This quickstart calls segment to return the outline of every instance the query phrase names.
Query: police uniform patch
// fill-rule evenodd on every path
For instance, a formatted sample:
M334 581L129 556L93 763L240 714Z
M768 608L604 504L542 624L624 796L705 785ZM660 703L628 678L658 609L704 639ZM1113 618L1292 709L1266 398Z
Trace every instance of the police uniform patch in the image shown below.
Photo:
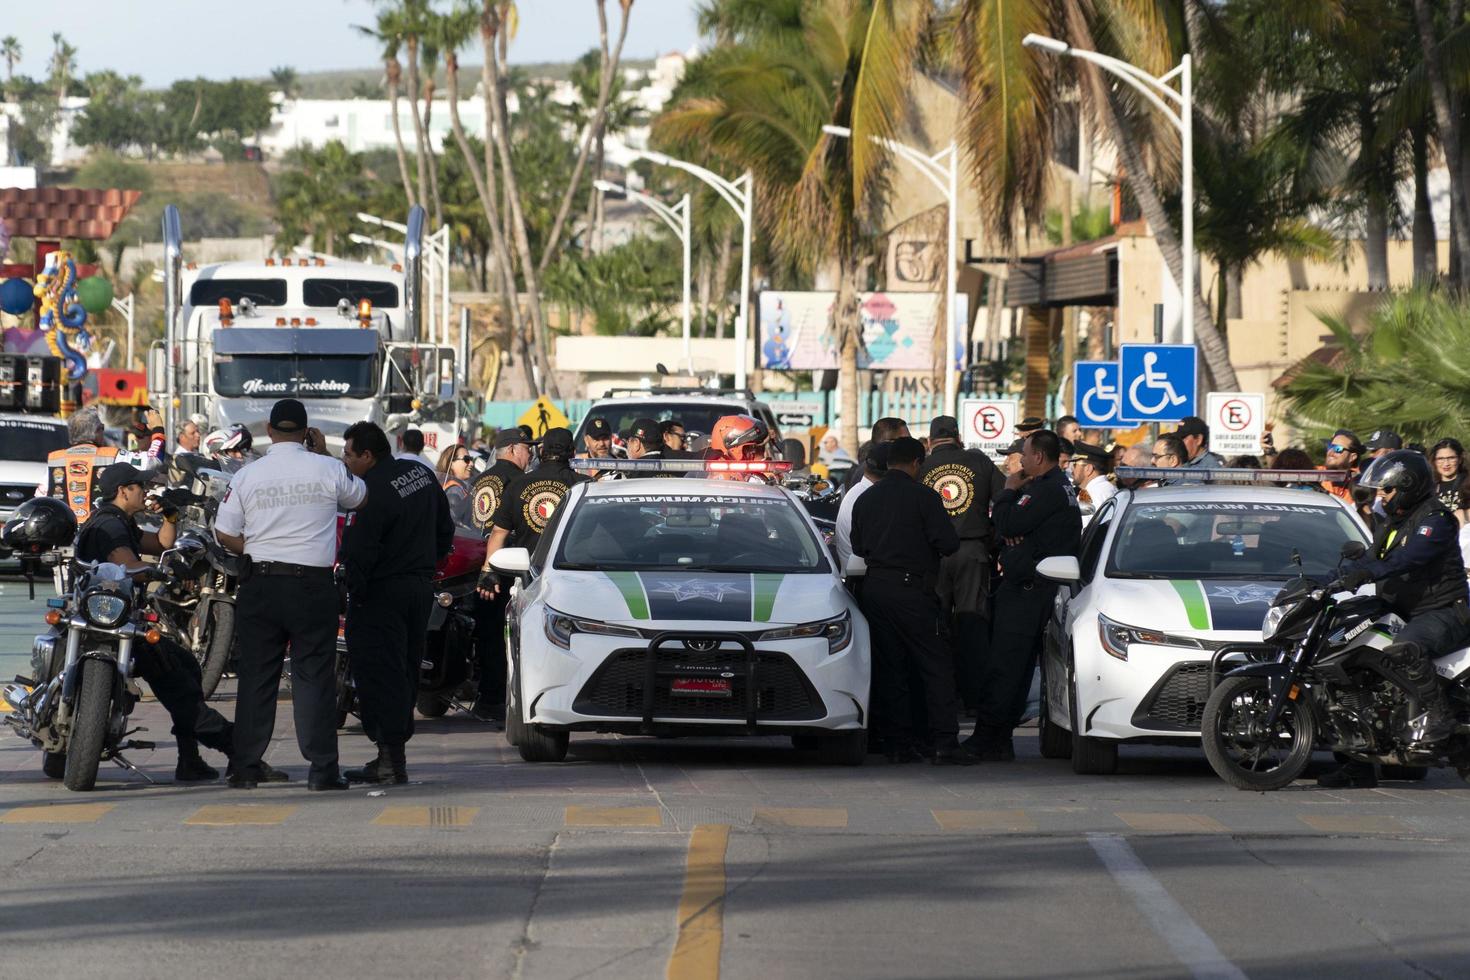
M484 529L489 525L498 506L501 488L498 481L487 481L481 482L475 491L472 501L472 520L477 528Z
M934 468L924 475L924 483L934 489L940 497L946 512L952 518L961 517L967 512L975 496L974 486L971 471L967 466L956 464L946 464Z
M522 516L527 528L534 533L539 534L543 532L551 516L567 492L568 486L558 481L539 481L527 487L522 496L523 503Z
M1024 507L1028 505L1032 498L1030 494L1024 494L1019 499L1017 503L1019 507Z

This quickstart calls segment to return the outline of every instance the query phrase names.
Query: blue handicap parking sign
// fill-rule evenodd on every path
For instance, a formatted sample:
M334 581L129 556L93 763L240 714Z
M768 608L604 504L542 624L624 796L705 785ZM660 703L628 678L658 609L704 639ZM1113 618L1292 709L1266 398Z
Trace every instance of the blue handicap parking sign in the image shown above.
M1194 345L1126 344L1120 348L1122 407L1120 421L1133 423L1176 422L1187 416L1198 415L1196 403L1197 349Z
M1083 428L1112 428L1118 424L1121 408L1120 367L1117 361L1080 361L1075 363L1074 406L1073 413Z

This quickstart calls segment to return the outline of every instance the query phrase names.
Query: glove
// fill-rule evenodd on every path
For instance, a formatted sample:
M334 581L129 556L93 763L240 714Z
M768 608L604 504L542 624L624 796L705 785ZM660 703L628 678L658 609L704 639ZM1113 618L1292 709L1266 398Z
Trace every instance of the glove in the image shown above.
M499 589L499 577L497 573L492 570L483 570L477 582L477 589L489 592L493 592Z
M1345 573L1336 580L1331 586L1333 591L1355 591L1362 586L1373 580L1369 572L1362 570L1354 570Z

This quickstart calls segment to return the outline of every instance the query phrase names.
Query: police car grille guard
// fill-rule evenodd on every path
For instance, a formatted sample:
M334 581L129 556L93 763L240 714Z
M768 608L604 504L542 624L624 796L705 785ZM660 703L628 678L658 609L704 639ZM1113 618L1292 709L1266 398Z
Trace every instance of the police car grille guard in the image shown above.
M645 655L642 715L642 728L645 734L652 734L658 674L658 652L662 645L676 641L714 642L716 652L726 640L737 644L743 651L745 663L745 709L746 727L750 732L755 732L758 706L758 690L756 682L756 657L754 647L750 639L739 633L705 633L674 631L664 631L655 635L650 641Z

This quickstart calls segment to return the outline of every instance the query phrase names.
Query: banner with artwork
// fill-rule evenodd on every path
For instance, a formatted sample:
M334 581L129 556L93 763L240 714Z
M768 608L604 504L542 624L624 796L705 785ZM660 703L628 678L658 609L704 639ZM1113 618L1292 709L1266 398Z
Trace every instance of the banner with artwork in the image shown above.
M859 354L859 368L875 370L931 371L935 369L936 324L945 297L939 293L876 292L859 294L864 349ZM759 295L760 368L770 370L825 370L838 368L838 352L830 324L830 310L836 294L832 292L765 291ZM967 297L961 293L957 298L955 314L958 324L966 323ZM955 352L956 359L962 357L962 349ZM958 337L965 336L962 325Z

